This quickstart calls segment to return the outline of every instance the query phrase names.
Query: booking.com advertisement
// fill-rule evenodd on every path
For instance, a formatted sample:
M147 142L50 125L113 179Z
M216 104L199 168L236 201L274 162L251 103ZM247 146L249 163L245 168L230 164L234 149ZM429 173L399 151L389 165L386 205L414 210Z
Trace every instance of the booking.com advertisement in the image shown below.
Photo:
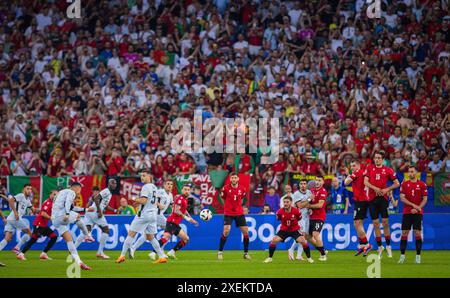
M351 215L328 215L322 231L322 237L326 250L354 250L357 246L357 236L353 224L353 219ZM190 242L182 249L187 250L217 250L223 227L223 215L215 215L210 221L206 222L200 220L197 215L193 217L200 223L198 228L186 222L181 223L182 228L189 234ZM450 249L450 214L425 214L423 222L423 250L443 250ZM279 228L279 223L274 215L253 215L246 217L249 230L250 250L266 250L272 238ZM120 250L127 235L133 216L106 216L110 229L110 236L104 249L111 250ZM399 249L402 215L390 215L391 241L393 249ZM233 225L225 247L228 250L241 250L243 247L240 230ZM369 241L375 245L373 226L370 220L366 220L364 225ZM85 242L80 245L79 250L97 250L98 242L90 243ZM66 250L67 246L60 236L52 250ZM47 240L42 236L31 250L39 250L43 249ZM292 239L287 239L285 243L279 244L277 249L288 249L292 243ZM76 225L72 225L71 232L78 237L80 231ZM177 242L175 235L165 247L169 249ZM95 239L99 238L100 229L96 227L92 232ZM144 250L151 249L151 245L147 241L140 249ZM408 239L409 245L413 243L414 239L412 231ZM23 217L31 223L34 217L30 216ZM6 247L11 249L17 241L13 241ZM161 237L163 231L159 231L157 238ZM3 226L0 226L0 232L3 232Z

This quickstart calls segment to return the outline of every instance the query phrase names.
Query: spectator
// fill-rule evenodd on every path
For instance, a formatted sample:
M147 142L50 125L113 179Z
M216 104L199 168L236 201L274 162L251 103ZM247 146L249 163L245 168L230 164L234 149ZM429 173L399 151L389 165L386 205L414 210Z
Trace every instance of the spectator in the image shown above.
M106 161L107 171L108 176L115 176L122 172L124 163L124 161L121 155L121 151L118 147L114 147L111 154L110 155L106 157Z
M432 160L428 165L428 170L431 174L435 174L441 171L441 169L443 165L443 161L441 159L440 161L440 156L438 154L434 154Z
M269 204L264 204L262 211L261 210L260 214L269 215L271 214L275 214L275 212L271 211L271 208Z
M136 213L135 209L132 206L128 205L128 203L127 199L122 197L120 200L120 205L118 209L118 214L123 215L135 215Z
M348 193L344 185L339 180L336 176L332 178L331 187L329 193L328 201L331 206L331 212L334 214L348 214L349 206L350 202L349 200Z
M279 194L287 173L339 175L347 165L350 155L367 162L375 150L386 150L388 164L405 165L407 150L419 170L428 170L429 159L438 153L441 163L448 145L450 105L446 99L450 91L449 76L449 22L435 20L448 20L449 11L445 1L435 1L431 10L427 1L390 1L388 6L382 5L382 19L368 19L360 0L353 7L344 1L323 1L313 4L302 1L261 2L237 1L194 2L186 6L166 1L119 1L93 1L86 11L85 22L59 22L65 8L57 5L26 8L21 1L3 1L0 20L0 121L1 155L6 159L9 175L27 175L41 172L53 177L63 173L85 173L84 162L76 162L84 151L89 174L110 175L132 175L142 168L160 164L159 155L163 155L163 175L202 173L210 169L232 169L236 164L235 156L219 153L185 155L170 151L172 141L177 132L170 129L170 122L177 118L192 119L194 110L201 110L204 118L263 117L279 117L281 127L282 157L276 165L265 165L260 162L261 154L244 153L237 167L252 174L263 187L274 186ZM174 159L167 168L164 152L167 146ZM32 152L37 152L41 161L35 162ZM249 171L246 155L251 155ZM34 164L28 168L31 157Z
M278 211L279 207L280 197L278 193L276 191L275 187L271 186L268 189L264 199L265 200L265 204L269 205L270 209L271 212L275 213Z

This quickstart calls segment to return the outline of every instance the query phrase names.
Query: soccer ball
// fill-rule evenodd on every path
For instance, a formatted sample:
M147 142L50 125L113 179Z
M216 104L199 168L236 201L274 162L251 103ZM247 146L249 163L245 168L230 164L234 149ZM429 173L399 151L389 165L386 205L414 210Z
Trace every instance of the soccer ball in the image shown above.
M200 213L200 218L204 221L209 221L212 217L212 212L208 209L203 209Z

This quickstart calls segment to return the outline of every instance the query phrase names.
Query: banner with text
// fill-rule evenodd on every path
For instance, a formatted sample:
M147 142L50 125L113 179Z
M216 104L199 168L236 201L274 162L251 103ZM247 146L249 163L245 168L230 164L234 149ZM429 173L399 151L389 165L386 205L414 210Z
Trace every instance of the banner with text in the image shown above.
M354 250L357 246L357 236L353 224L353 219L351 215L329 215L323 228L322 235L325 247L330 251L335 250ZM216 250L223 227L223 216L215 215L210 222L199 221L201 226L196 227L184 221L181 226L190 235L190 241L183 250ZM425 214L423 228L423 250L450 250L450 214ZM279 227L279 223L274 215L254 215L245 217L249 228L250 250L267 250L269 243ZM109 224L110 234L105 247L108 250L117 250L121 249L134 216L121 216L106 216ZM399 249L401 234L401 215L392 215L390 218L391 238L393 249ZM242 235L238 229L232 228L225 247L226 250L243 250ZM366 220L365 227L370 243L375 244L373 229L373 225ZM93 243L82 243L79 250L97 250L98 242ZM60 236L53 249L60 250L65 250L68 248ZM43 249L48 240L42 237L32 249L37 250ZM408 238L408 249L414 249L414 238L411 231ZM289 239L284 243L277 244L279 249L287 249L293 241ZM19 236L16 235L5 250L11 249L17 242ZM76 237L80 232L76 225L71 225L71 231ZM93 231L94 239L99 239L100 231L97 226ZM166 248L171 249L177 240L174 236ZM151 250L150 243L145 243L141 250ZM26 220L31 223L34 217L26 216ZM3 232L4 226L0 225L0 232ZM157 238L161 237L162 231L159 231ZM194 216L197 220L199 216Z

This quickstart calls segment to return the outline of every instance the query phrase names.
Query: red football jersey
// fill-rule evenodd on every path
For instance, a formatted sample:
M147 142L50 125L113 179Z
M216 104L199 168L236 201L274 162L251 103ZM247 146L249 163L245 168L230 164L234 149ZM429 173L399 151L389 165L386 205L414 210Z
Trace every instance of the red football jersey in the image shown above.
M302 217L300 211L297 209L299 208L291 207L291 211L287 211L283 208L279 209L276 214L278 220L282 221L281 222L280 230L283 231L291 232L298 231L300 228L298 222L301 218Z
M395 172L390 168L386 166L377 167L374 165L368 165L364 173L364 176L369 178L369 182L373 185L382 189L387 188L387 184L388 180L393 181L397 179ZM371 202L376 196L375 192L371 189L368 189L368 198ZM384 197L387 201L389 196L386 195Z
M52 208L53 202L51 199L47 199L42 205L41 209L39 213L33 222L33 226L42 227L46 227L48 224L49 219L43 217L42 215L42 211L46 212L50 217L52 214Z
M355 201L359 202L368 200L366 187L364 184L364 170L360 169L359 170L353 173L349 176L352 180L352 187Z
M427 186L423 181L419 180L415 182L413 182L409 180L410 181L404 181L401 186L400 193L405 195L405 198L412 203L413 203L419 206L422 201L424 196L427 196ZM414 209L410 206L405 204L403 210L403 214L411 214L411 210ZM423 208L420 213L421 214L423 214Z
M171 222L179 225L182 221L183 220L183 216L180 215L175 213L175 205L181 206L180 207L180 212L183 214L185 214L188 206L188 201L186 197L183 196L185 195L179 194L174 200L174 204L171 215L167 218L167 222Z
M319 203L320 199L325 201L322 208L318 209L311 209L312 212L310 216L310 219L315 220L320 220L325 221L326 217L326 204L328 196L328 192L323 187L319 189L315 188L310 191L314 194L314 199L309 203L311 204L315 204Z
M226 184L222 190L221 197L224 202L224 215L229 216L235 216L244 215L243 209L242 204L243 206L243 201L246 196L246 189L238 184L236 188L230 185L232 184Z

